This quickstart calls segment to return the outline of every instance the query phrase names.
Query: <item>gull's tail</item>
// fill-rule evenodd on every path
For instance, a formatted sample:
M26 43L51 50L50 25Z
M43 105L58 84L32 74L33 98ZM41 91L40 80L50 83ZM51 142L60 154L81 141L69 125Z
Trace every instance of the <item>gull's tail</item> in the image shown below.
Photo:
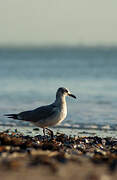
M3 116L9 117L7 118L18 119L18 115L16 114L6 114Z

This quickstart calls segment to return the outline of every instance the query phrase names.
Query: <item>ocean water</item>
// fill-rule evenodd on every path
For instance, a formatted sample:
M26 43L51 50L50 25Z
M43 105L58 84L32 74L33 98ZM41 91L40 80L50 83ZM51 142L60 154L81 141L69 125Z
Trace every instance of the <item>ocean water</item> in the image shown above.
M76 127L103 127L115 129L117 128L117 47L72 47L52 47L50 48L18 48L0 48L0 124L5 125L17 125L24 126L25 124L30 126L30 124L23 123L23 122L5 118L2 114L9 113L17 113L21 111L32 109L44 105L51 103L55 100L55 95L57 88L61 87L65 87L69 88L71 92L77 96L77 100L67 97L68 111L67 119L62 122L61 126Z

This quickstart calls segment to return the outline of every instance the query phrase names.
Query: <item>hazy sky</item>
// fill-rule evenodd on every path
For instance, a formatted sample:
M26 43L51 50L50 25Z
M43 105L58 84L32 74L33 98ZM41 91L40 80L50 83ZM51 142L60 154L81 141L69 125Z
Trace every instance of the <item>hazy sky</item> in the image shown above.
M117 0L0 0L0 45L55 45L53 44L60 45L77 45L81 44L92 45L100 44L111 45L117 45Z

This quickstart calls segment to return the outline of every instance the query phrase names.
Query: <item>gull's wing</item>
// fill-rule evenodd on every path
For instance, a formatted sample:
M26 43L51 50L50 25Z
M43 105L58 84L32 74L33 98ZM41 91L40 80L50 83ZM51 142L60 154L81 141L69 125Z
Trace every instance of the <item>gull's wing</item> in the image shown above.
M52 105L44 106L40 107L35 109L31 111L26 111L22 112L17 115L18 119L24 120L27 121L32 121L34 122L48 118L52 116L57 113L57 108L54 104L50 104Z

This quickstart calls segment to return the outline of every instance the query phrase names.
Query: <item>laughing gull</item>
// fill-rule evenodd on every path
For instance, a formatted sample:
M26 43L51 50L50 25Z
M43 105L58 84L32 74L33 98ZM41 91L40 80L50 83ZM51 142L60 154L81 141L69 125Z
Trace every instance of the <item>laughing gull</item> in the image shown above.
M72 96L70 97L76 98L76 96L70 93L70 91L66 88L62 87L58 89L56 95L56 100L51 104L46 106L42 106L37 108L33 110L26 111L16 114L5 114L8 118L12 118L14 119L28 121L42 128L43 128L43 131L45 137L45 129L50 130L47 127L53 126L58 124L62 122L66 117L67 113L67 108L66 101L65 97L68 96ZM52 132L51 129L50 132Z

